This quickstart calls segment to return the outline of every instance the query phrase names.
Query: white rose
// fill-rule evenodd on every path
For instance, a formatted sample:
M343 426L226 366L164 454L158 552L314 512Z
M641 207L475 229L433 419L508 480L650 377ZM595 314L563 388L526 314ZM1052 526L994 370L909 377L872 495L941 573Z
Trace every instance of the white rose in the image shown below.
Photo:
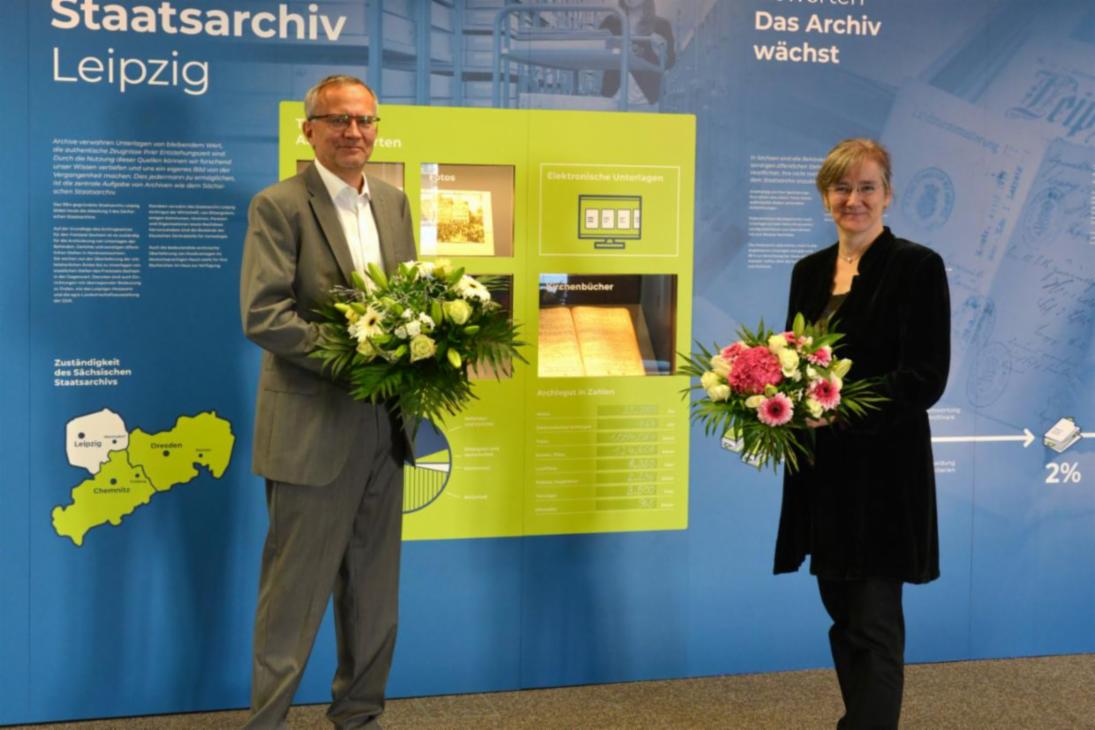
M717 386L726 382L724 377L713 371L706 371L701 377L700 381L702 387L706 390Z
M798 353L795 350L788 348L777 350L776 354L779 360L784 377L792 377L797 371L800 360Z
M725 401L729 399L731 393L729 385L717 385L706 390L708 397L713 401Z
M471 316L473 312L471 305L462 299L445 302L442 307L445 317L458 326L465 324Z
M783 350L788 347L788 343L785 337L781 334L770 335L768 339L768 347L771 352L778 355Z
M729 375L731 368L730 363L718 354L716 354L711 357L709 364L713 371L724 378Z
M432 357L436 352L436 343L430 338L424 335L418 335L413 338L410 343L410 361L414 362Z

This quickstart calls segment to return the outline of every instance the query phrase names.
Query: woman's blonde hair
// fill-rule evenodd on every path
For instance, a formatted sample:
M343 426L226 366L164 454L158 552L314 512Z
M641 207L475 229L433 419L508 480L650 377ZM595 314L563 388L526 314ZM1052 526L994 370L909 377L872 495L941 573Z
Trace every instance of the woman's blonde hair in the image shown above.
M829 188L836 184L853 168L859 165L865 160L872 160L877 163L881 171L885 192L891 193L891 165L889 152L880 142L867 138L850 138L840 142L829 151L816 176L816 184L823 201Z

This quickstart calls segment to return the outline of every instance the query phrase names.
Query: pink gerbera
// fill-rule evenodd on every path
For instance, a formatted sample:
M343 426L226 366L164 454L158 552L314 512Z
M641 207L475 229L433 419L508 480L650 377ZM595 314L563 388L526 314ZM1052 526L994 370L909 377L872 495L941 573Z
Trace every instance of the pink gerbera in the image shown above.
M773 427L782 425L790 421L793 415L793 403L784 393L778 393L773 396L762 401L757 408L758 419L763 423Z
M831 381L827 379L820 379L810 386L810 396L814 398L825 410L830 410L838 406L841 400L840 393L840 389Z
M739 350L733 361L733 368L728 377L728 381L731 387L739 393L756 394L762 393L767 385L774 385L779 383L782 379L781 367L778 358L767 347L760 345Z

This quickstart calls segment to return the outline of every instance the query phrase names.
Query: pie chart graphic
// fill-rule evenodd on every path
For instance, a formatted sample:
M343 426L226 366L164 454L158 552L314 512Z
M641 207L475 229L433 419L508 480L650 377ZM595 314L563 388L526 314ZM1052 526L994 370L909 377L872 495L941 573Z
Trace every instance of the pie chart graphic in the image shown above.
M411 513L425 508L437 499L446 487L451 473L451 448L443 433L429 421L421 420L419 424L415 440L416 463L404 463L404 483L403 514Z

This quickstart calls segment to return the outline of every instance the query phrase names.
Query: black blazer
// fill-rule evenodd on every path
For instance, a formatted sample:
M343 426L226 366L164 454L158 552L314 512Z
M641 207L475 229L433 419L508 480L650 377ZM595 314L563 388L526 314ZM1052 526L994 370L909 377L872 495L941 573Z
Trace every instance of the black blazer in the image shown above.
M800 460L800 472L785 475L774 567L775 573L794 572L810 554L810 573L832 579L888 578L914 583L928 582L939 576L938 537L934 473L927 409L939 399L946 386L950 355L949 289L942 257L924 246L893 236L888 227L863 255L849 294L834 318L834 329L846 334L836 348L839 355L854 360L848 379L882 378L881 392L890 399L881 410L847 424L840 423L816 430L816 460L812 465ZM830 296L837 252L836 244L797 261L792 274L787 328L798 311L810 321L816 320Z

